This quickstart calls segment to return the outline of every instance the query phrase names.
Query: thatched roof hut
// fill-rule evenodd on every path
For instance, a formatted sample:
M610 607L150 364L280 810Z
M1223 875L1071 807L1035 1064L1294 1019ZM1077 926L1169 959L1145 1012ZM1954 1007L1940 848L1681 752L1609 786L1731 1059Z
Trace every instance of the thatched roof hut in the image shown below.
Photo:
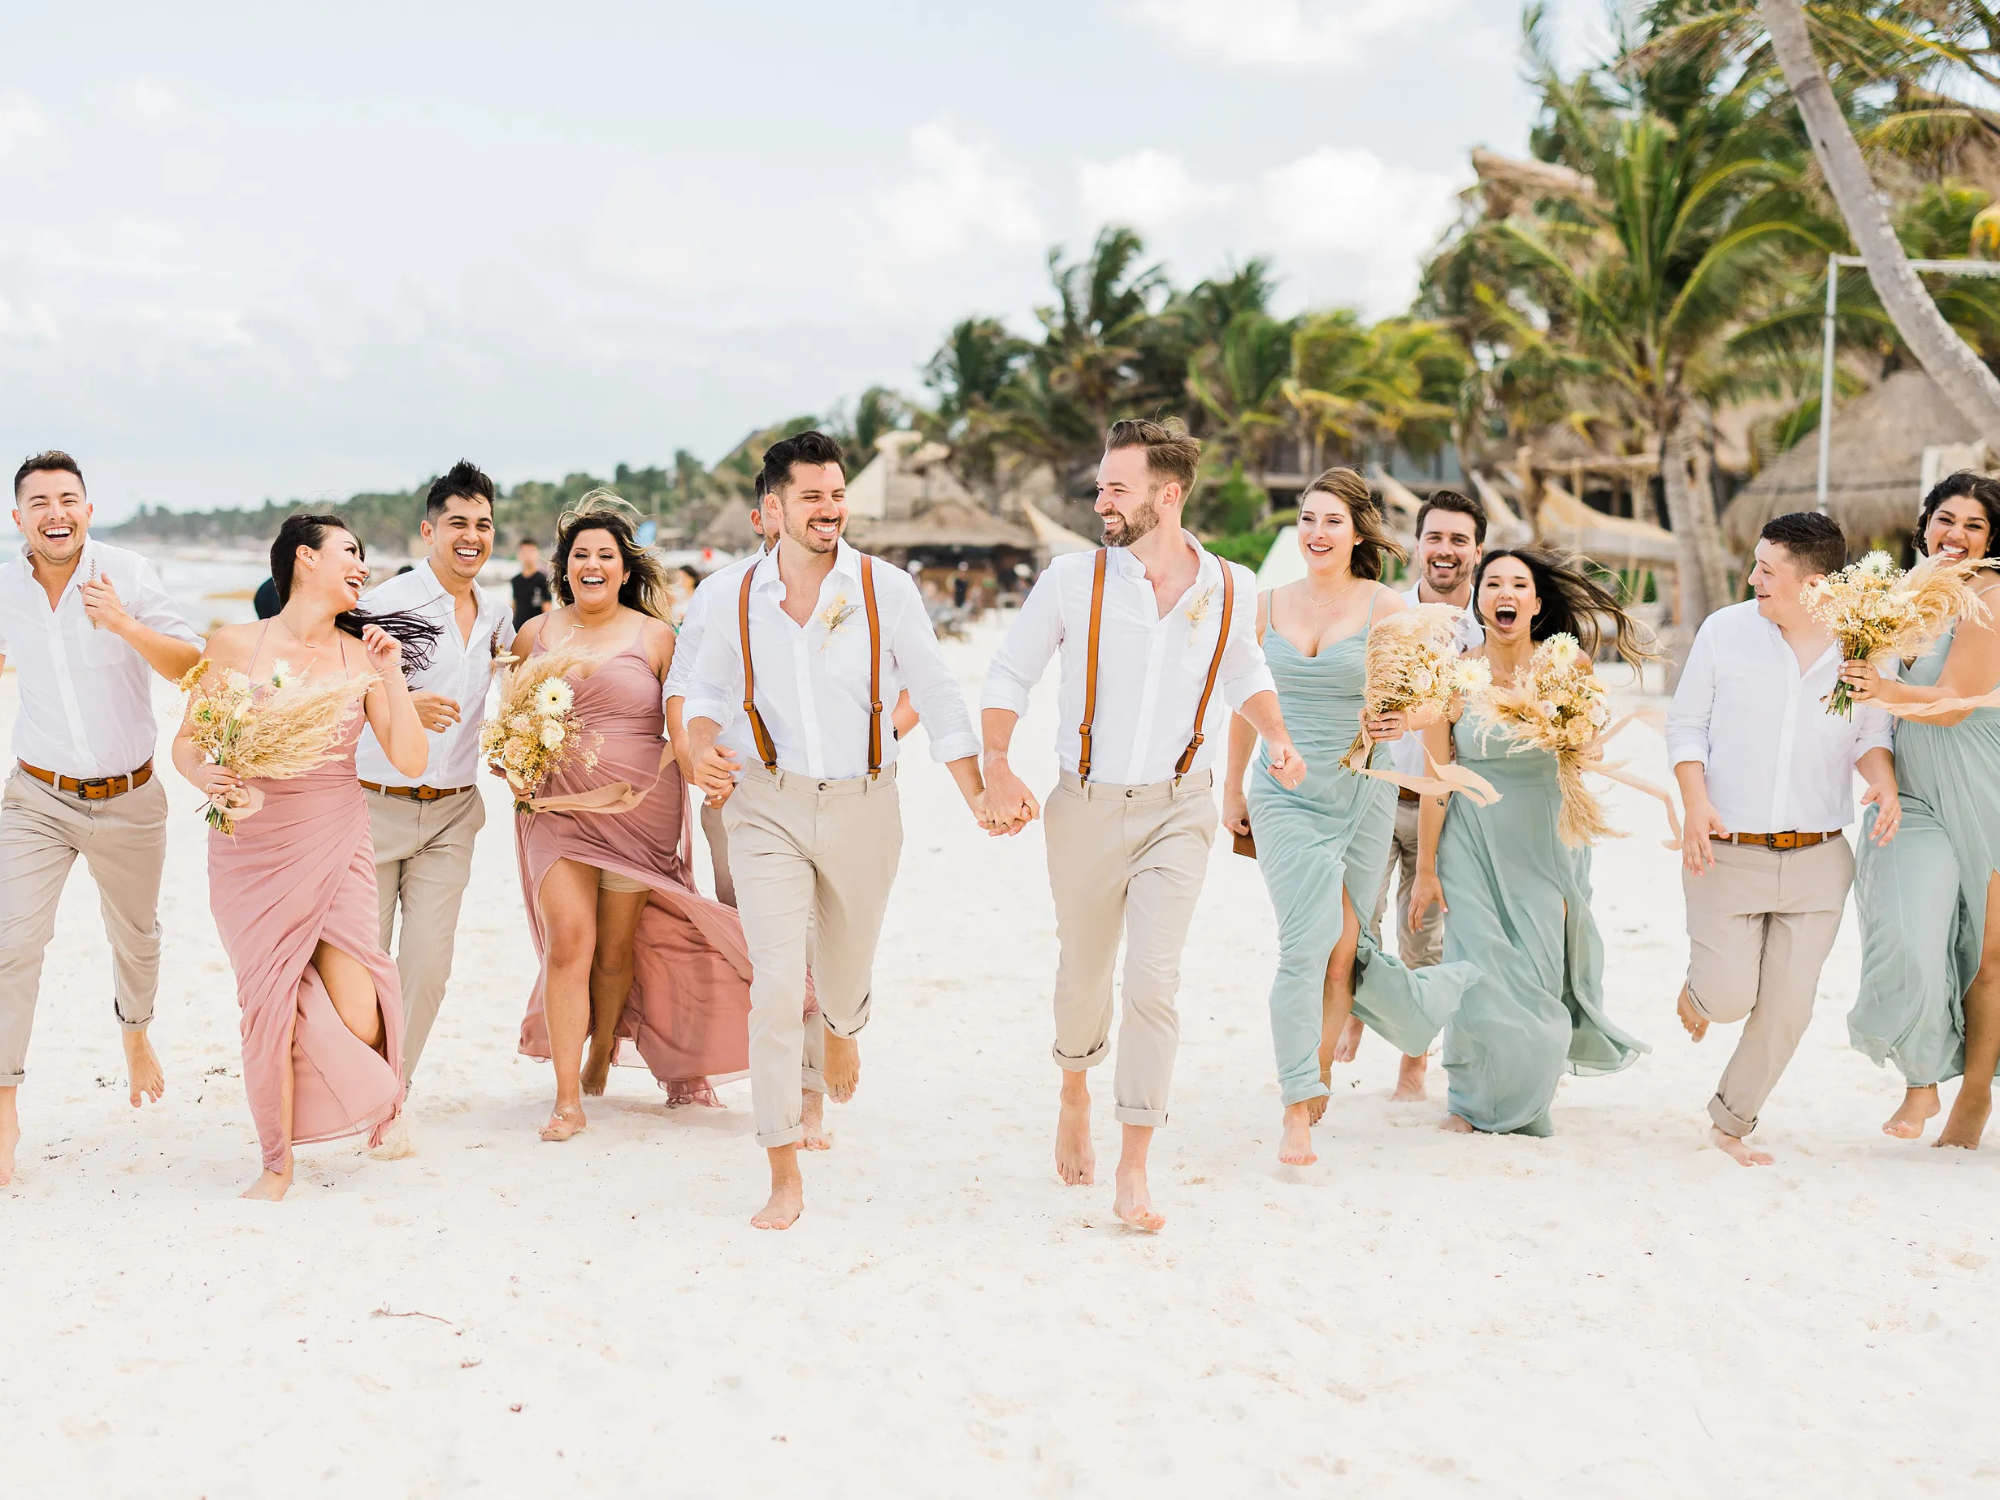
M1920 500L1924 452L1930 447L1971 443L1979 436L1922 370L1905 368L1835 411L1831 431L1828 510L1846 532L1851 550L1860 551L1877 539L1903 539L1913 527ZM1767 467L1732 502L1722 518L1725 543L1740 554L1749 554L1763 525L1777 515L1815 508L1818 452L1817 434L1809 434Z
M747 554L761 545L761 540L751 523L751 507L746 501L732 498L724 501L721 507L695 539L698 546L733 555Z
M957 499L943 499L903 518L871 519L851 515L847 535L853 544L870 552L884 553L916 551L1013 549L1032 553L1036 547L1036 537L1028 528L993 516L974 505Z

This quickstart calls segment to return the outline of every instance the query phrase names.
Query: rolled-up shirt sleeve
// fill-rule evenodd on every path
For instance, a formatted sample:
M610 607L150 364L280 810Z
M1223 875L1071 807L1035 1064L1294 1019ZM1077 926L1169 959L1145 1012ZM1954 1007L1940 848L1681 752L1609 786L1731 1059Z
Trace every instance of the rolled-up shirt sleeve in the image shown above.
M1714 632L1705 624L1697 633L1667 715L1665 737L1670 767L1689 762L1708 764L1711 744L1710 733L1715 693Z
M688 673L682 684L684 723L704 717L720 727L728 725L742 697L743 667L738 643L731 637L731 632L704 629L699 632L694 651L689 652Z
M1871 750L1878 748L1893 751L1894 716L1872 704L1863 703L1855 705L1854 718L1854 754L1857 761ZM1878 668L1881 677L1900 678L1901 663L1893 660Z
M662 688L662 701L688 697L694 676L694 664L699 654L705 633L708 598L704 596L706 582L696 590L677 632L674 655Z
M989 666L981 698L981 708L1002 709L1022 716L1028 709L1031 692L1063 640L1059 570L1053 566L1045 570L1030 591Z
M137 622L158 633L199 647L203 640L188 622L164 587L153 567L142 559L138 562L132 598L126 602L127 611Z
M903 604L887 643L897 674L909 691L929 739L932 758L939 763L978 756L981 746L961 691L939 645L916 585L903 574Z
M1220 682L1225 700L1233 710L1240 711L1245 703L1261 692L1275 691L1275 682L1256 636L1257 592L1254 576L1236 565L1223 561L1222 566L1232 570L1237 579L1229 628L1229 642L1223 657Z

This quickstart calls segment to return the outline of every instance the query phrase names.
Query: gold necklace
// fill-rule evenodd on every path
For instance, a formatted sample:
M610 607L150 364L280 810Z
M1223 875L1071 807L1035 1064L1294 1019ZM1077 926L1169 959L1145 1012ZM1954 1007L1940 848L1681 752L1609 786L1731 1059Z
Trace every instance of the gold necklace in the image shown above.
M1350 579L1350 583L1340 590L1333 598L1323 601L1315 596L1308 583L1307 588L1308 597L1313 601L1316 609L1321 609L1338 602L1352 592L1362 579Z
M339 633L337 625L325 642L314 644L280 615L279 619L289 634L302 646L316 654L323 650L325 644L331 643Z

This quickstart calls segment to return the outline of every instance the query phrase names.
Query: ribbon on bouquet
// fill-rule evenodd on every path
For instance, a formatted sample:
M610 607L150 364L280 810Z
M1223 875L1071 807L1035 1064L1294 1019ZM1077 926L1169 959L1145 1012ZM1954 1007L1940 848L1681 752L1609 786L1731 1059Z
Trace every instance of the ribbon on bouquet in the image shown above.
M526 789L509 773L507 779L515 794L516 810L534 813L553 812L587 812L600 815L616 815L631 811L642 803L664 775L673 758L671 743L663 746L654 781L645 787L635 788L629 782L621 780L579 792L540 798L527 795Z
M1659 799L1665 811L1672 835L1662 846L1678 851L1683 847L1684 835L1677 808L1671 794L1656 784L1625 771L1622 763L1607 763L1602 758L1602 747L1639 716L1636 710L1617 721L1578 753L1573 762L1577 772L1591 772Z
M1499 800L1501 794L1485 779L1454 763L1440 766L1425 746L1424 754L1429 776L1418 776L1372 768L1367 763L1376 742L1369 739L1364 728L1361 733L1359 745L1343 761L1344 767L1353 773L1379 779L1420 796L1447 797L1455 793L1466 796L1478 806L1487 807Z
M1878 708L1897 717L1920 720L1960 713L1967 713L1988 707L2000 707L2000 687L1984 695L1942 699L1930 703L1893 705L1875 700L1864 700Z

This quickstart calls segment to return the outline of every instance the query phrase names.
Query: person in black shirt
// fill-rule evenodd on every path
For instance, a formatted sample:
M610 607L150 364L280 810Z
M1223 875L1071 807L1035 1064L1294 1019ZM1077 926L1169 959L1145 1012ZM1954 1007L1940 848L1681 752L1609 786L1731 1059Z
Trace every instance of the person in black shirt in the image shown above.
M517 556L522 571L512 580L514 624L517 631L528 621L552 609L553 597L550 581L541 564L537 543L532 539L524 537L519 542Z
M268 577L255 591L253 607L258 620L270 619L280 612L282 605L274 579Z

